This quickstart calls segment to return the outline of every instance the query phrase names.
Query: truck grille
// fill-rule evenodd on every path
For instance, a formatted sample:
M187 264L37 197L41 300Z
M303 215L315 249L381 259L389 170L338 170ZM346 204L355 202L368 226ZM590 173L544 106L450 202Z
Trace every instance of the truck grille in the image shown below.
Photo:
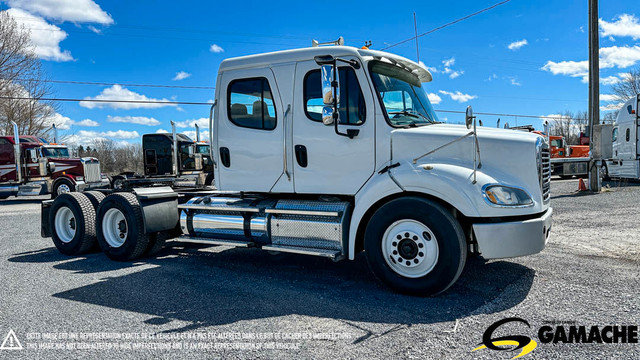
M84 178L86 183L90 183L97 182L101 181L101 176L100 165L98 160L90 159L84 160Z
M539 173L540 175L540 181L543 198L544 203L548 203L550 198L551 178L551 171L550 152L548 146L543 146L541 153L541 168Z

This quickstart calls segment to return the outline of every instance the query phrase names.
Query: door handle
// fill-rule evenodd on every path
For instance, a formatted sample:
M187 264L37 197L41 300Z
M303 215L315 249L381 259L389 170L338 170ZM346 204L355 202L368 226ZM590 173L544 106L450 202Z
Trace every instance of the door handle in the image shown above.
M219 151L220 153L220 159L223 166L228 167L226 168L230 167L230 153L228 148L226 147L221 147Z
M307 151L306 147L303 145L295 145L294 149L295 151L296 159L300 167L306 168L308 164Z

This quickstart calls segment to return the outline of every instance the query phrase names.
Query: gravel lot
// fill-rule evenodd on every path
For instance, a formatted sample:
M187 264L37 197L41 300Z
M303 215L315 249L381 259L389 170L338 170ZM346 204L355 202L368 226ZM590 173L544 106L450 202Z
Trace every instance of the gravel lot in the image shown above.
M0 341L12 328L24 350L0 350L0 358L189 358L205 356L219 358L512 358L516 353L484 349L473 353L488 325L506 317L521 317L529 322L531 329L522 324L502 328L504 335L522 334L537 339L537 329L548 323L585 325L640 324L640 213L640 185L611 183L611 188L598 195L577 195L577 180L553 181L554 222L551 241L541 254L512 260L482 262L480 258L469 261L461 278L446 294L435 298L417 298L395 294L378 285L371 277L364 258L336 263L320 258L219 247L186 247L175 242L156 257L133 263L114 263L98 252L81 258L59 255L49 239L40 238L39 203L44 197L0 200ZM640 358L639 344L540 344L527 358Z

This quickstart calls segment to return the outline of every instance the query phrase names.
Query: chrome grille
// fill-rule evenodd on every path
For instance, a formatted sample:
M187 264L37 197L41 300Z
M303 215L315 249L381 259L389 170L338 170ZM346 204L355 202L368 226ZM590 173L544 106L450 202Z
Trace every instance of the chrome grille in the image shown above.
M101 182L101 176L100 165L98 160L91 159L83 160L84 172L84 179L86 183Z
M551 170L550 153L548 145L544 145L541 151L541 168L539 173L540 175L540 181L543 198L543 200L546 204L550 199L551 177Z

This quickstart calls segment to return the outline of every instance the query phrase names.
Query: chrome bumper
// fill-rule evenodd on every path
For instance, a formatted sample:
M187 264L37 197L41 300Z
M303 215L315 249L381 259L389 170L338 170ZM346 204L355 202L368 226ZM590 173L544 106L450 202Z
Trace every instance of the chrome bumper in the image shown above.
M101 181L97 182L86 183L83 181L76 181L76 191L80 192L95 189L109 189L110 187L110 183L108 179L102 179Z
M529 255L541 252L549 239L552 222L552 215L553 209L550 208L538 218L522 221L495 223L490 223L474 224L473 229L478 245L479 253L486 259L490 259L509 258Z

